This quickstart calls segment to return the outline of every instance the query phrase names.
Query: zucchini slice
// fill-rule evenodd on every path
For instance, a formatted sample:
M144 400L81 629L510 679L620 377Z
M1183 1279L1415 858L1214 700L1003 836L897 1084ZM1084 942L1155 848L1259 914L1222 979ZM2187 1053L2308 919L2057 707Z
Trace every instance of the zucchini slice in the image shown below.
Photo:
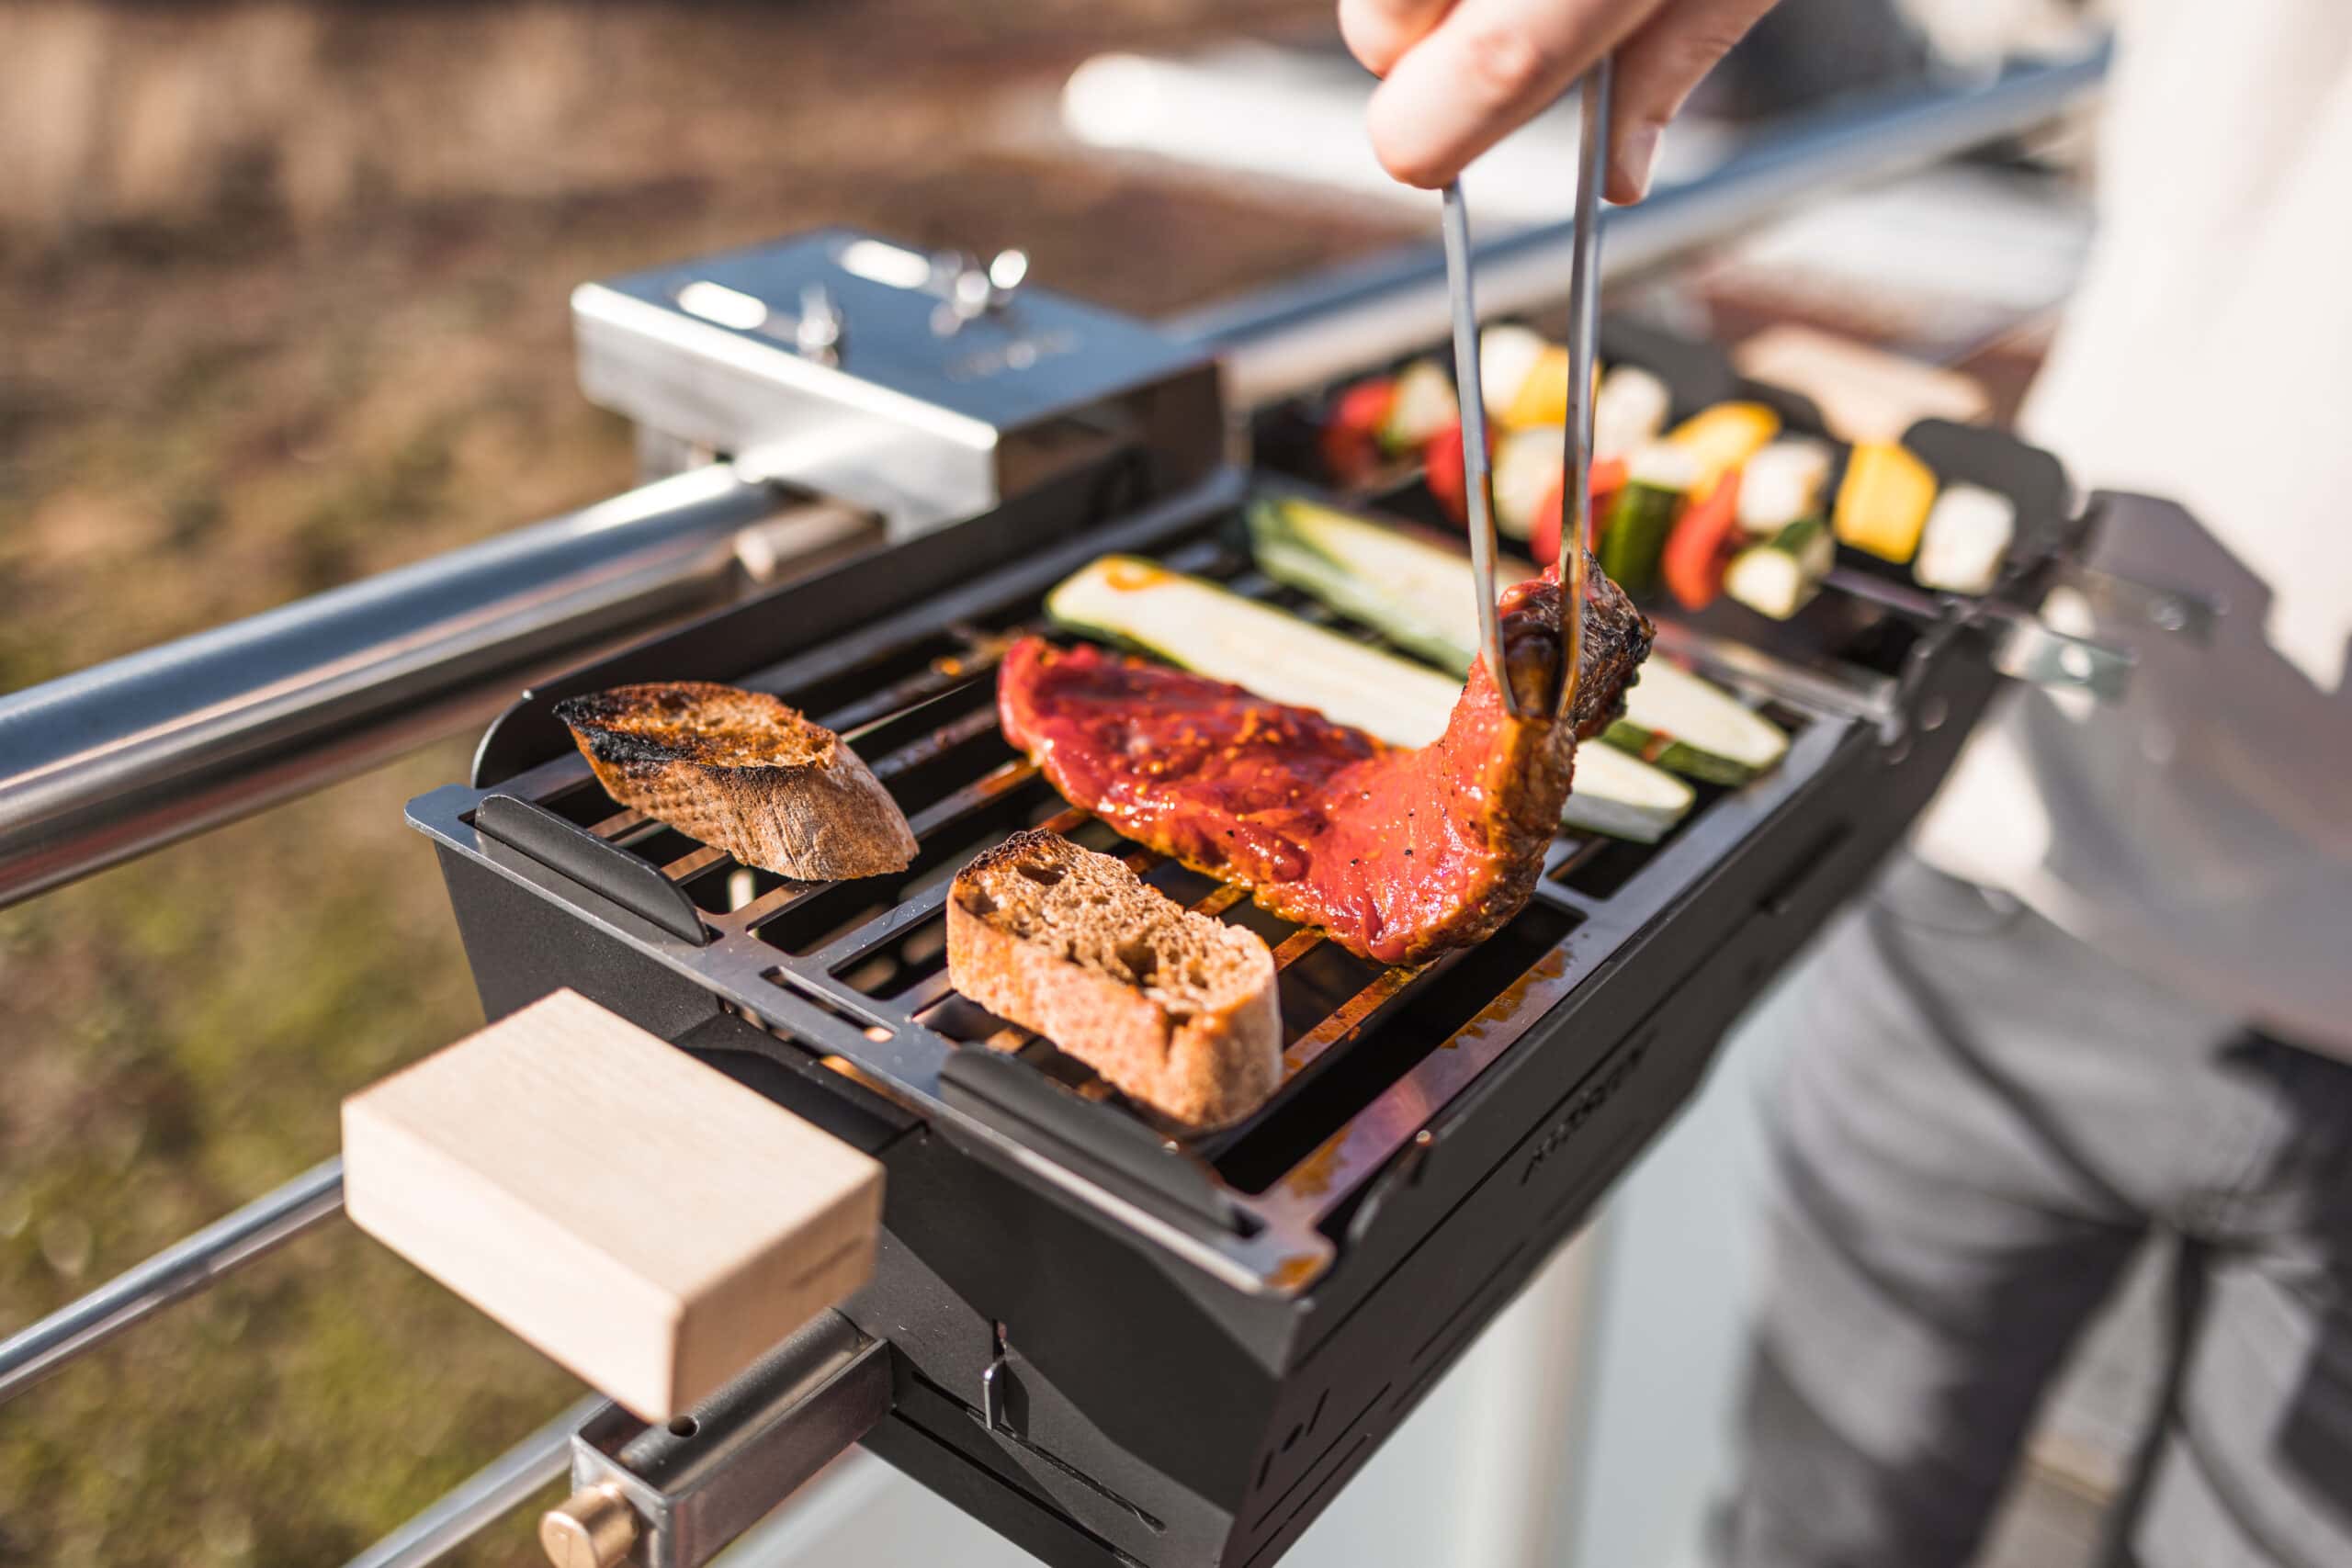
M1441 734L1462 687L1456 681L1203 580L1139 558L1102 557L1066 579L1046 596L1046 610L1058 625L1147 652L1171 664L1238 685L1272 701L1316 709L1333 720L1400 745L1421 746Z
M1788 525L1769 541L1749 546L1735 558L1726 571L1724 589L1732 599L1770 618L1787 621L1814 598L1821 580L1834 564L1835 546L1826 526L1815 517Z
M1261 499L1249 505L1248 517L1254 554L1266 575L1303 591L1340 614L1373 628L1391 643L1460 678L1478 657L1479 631L1467 557L1425 538L1301 499ZM1497 561L1498 587L1536 576L1536 568L1521 559L1502 555Z
M1561 819L1570 827L1641 843L1655 843L1691 808L1695 796L1688 783L1610 744L1579 746L1576 756L1573 787Z
M1627 714L1604 733L1609 743L1673 773L1735 787L1776 765L1790 749L1788 733L1712 683L1661 657L1645 660L1638 682L1627 692Z
M1477 657L1479 637L1469 562L1462 554L1408 533L1303 500L1260 499L1248 511L1259 566L1272 578L1306 592L1334 610L1375 630L1392 643L1460 677ZM1790 746L1786 733L1721 689L1662 659L1652 658L1626 694L1627 713L1602 737L1611 744L1679 774L1734 786L1777 764ZM1527 564L1505 557L1498 562L1498 581L1521 581L1534 572Z
M1112 555L1094 561L1057 585L1046 599L1048 615L1066 627L1141 649L1174 664L1242 687L1271 700L1309 708L1399 746L1424 746L1442 734L1461 689L1459 681L1203 581L1136 558ZM1688 784L1604 745L1579 752L1575 786L1562 818L1572 827L1645 842L1655 841L1690 810L1695 797Z

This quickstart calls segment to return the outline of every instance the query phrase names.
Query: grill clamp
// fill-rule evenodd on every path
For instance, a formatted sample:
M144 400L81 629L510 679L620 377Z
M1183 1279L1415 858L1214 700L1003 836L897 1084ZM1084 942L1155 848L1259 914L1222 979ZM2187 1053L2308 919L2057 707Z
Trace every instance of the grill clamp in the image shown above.
M959 255L933 255L851 231L831 230L580 287L572 297L580 382L589 400L634 419L662 448L725 454L741 469L875 512L894 544L979 514L1048 480L1120 453L1141 453L1154 493L1190 484L1216 466L1224 433L1214 363L1205 353L1137 320L1026 284L1028 260L1020 251L1003 251L984 266Z
M541 1518L540 1541L556 1568L700 1568L881 1420L892 1404L888 1346L865 1337L839 1312L823 1312L733 1383L675 1421L650 1426L611 1405L589 1420L572 1438L572 1496Z

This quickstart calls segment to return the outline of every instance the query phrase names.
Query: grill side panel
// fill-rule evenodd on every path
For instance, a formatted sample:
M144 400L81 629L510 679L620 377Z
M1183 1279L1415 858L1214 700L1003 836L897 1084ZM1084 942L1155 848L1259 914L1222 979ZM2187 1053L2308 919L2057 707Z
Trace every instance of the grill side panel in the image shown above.
M931 1442L875 1445L927 1483L956 1466L978 1465L995 1478L989 1488L964 1477L940 1491L978 1501L1009 1487L1141 1562L1218 1562L1291 1358L1303 1305L1293 1299L1247 1295L1206 1278L1080 1204L1063 1202L974 1158L933 1129L890 1159L883 1247L874 1284L843 1309L869 1333L888 1337L896 1353L899 1419L928 1433ZM982 1377L1002 1356L1003 1430L987 1425Z
M435 846L460 934L488 1021L496 1021L567 985L664 1039L673 1040L721 1014L718 1000L708 989L651 961L625 942L607 938L526 887L445 846Z

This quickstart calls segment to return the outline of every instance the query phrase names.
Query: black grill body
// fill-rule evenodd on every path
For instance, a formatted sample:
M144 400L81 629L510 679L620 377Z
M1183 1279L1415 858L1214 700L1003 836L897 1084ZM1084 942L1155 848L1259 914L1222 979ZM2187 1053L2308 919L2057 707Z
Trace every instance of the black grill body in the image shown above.
M897 1407L865 1440L880 1455L1052 1564L1263 1564L1276 1560L1688 1098L1734 1017L1861 883L1926 802L1996 686L1979 625L1894 627L1832 604L1784 633L1798 656L1868 675L1896 720L1782 699L1770 709L1795 738L1782 766L1736 792L1702 786L1700 807L1655 847L1562 834L1531 907L1484 946L1414 975L1376 971L1165 863L1139 862L1170 895L1257 926L1278 946L1294 1073L1272 1106L1231 1134L1175 1142L1041 1042L1006 1052L1000 1026L946 990L939 934L946 880L969 855L1014 829L1045 820L1099 849L1135 850L1056 799L994 730L993 657L1058 579L1103 550L1130 550L1279 597L1250 567L1236 511L1248 480L1235 472L1141 505L1114 468L886 556L859 561L667 635L530 693L485 738L473 779L412 802L410 819L435 840L486 1011L494 1019L568 985L876 1156L888 1172L878 1275L843 1311L893 1348ZM559 697L629 680L714 678L775 692L848 737L905 806L924 850L904 878L810 889L750 872L605 798L547 709ZM2052 549L2064 541L2064 489L2047 460L2002 436L1946 429L1914 433L1945 475L2010 490ZM1724 394L1719 359L1656 344L1648 356L1691 407ZM1282 412L1262 431L1269 454L1285 451Z

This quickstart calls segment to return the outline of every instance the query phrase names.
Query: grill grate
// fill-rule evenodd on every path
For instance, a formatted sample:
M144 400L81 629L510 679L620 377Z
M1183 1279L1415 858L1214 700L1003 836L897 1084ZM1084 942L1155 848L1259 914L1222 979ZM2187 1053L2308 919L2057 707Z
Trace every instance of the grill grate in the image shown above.
M659 869L698 909L714 940L701 948L664 947L664 961L695 973L737 1011L784 1038L845 1059L861 1076L930 1114L956 1109L942 1094L941 1067L956 1050L1011 1054L1096 1115L1142 1123L1229 1202L1242 1223L1232 1235L1170 1238L1266 1288L1302 1289L1331 1254L1325 1230L1353 1192L1535 1021L1826 761L1848 726L1836 716L1773 707L1794 740L1781 769L1736 794L1703 788L1693 814L1655 846L1565 831L1555 842L1531 907L1481 949L1408 970L1374 966L1069 807L999 735L993 705L996 665L1017 635L1044 626L1040 581L1034 570L981 613L926 624L913 612L900 637L866 637L831 660L804 656L738 678L747 687L775 692L848 739L904 808L921 848L906 873L845 884L800 883L753 868L609 800L576 755L552 761L502 785ZM944 968L944 897L956 871L1012 830L1039 824L1123 858L1147 880L1194 910L1256 928L1275 947L1285 1025L1285 1080L1269 1103L1238 1127L1183 1139L1045 1041L988 1014L952 991ZM1142 552L1246 593L1317 614L1255 572L1227 517L1194 517ZM476 840L463 845L514 870L511 856Z

